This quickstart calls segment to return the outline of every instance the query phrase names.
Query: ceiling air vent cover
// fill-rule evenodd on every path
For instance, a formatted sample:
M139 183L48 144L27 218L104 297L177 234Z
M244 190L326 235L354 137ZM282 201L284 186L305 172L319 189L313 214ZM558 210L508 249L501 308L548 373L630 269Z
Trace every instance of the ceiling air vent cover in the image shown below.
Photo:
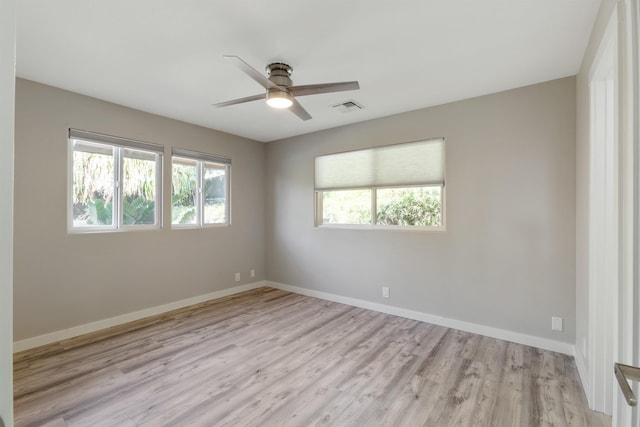
M343 113L347 113L362 110L364 107L360 104L353 100L349 100L336 104L332 105L332 108L336 111L342 112Z

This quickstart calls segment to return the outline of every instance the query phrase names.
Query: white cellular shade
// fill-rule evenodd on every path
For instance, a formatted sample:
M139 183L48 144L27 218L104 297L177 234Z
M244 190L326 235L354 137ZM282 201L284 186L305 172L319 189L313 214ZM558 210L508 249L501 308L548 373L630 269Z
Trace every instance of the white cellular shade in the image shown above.
M129 148L155 152L162 155L165 148L161 145L123 138L74 129L69 129L69 138L78 141L86 141L95 142Z
M231 166L231 159L226 157L205 153L198 152L174 147L172 150L172 155L174 156L205 161L205 162L209 162L227 165Z
M315 190L345 189L350 188L396 186L429 185L442 185L444 181L444 139L440 138L425 141L413 142L340 153L317 156L315 160Z

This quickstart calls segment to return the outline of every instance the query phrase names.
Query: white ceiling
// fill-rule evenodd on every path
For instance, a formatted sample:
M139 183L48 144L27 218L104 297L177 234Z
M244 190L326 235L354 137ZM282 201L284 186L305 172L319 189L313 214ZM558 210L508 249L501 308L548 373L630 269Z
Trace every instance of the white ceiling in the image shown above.
M600 0L323 0L319 1L287 0L178 0L22 0L18 1L17 76L131 107L261 141L269 141L577 74ZM273 59L289 63L294 69L292 77L295 85L358 80L361 90L298 98L314 119L304 122L288 111L274 110L261 101L217 109L210 104L261 93L264 89L221 56L225 54L237 55L260 71ZM353 99L366 109L345 114L331 109L331 105Z

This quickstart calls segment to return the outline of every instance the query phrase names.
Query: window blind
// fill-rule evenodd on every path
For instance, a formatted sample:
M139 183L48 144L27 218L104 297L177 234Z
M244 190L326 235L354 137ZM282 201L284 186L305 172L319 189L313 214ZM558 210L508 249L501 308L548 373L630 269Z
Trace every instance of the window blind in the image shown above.
M318 156L315 159L315 190L332 190L354 188L394 186L431 185L444 185L444 138L414 142Z
M174 147L172 150L172 155L174 156L205 161L205 162L209 162L227 165L231 166L231 159L226 157L193 151Z
M101 143L136 149L149 151L163 154L165 148L161 145L112 136L74 129L69 129L69 138L85 141Z

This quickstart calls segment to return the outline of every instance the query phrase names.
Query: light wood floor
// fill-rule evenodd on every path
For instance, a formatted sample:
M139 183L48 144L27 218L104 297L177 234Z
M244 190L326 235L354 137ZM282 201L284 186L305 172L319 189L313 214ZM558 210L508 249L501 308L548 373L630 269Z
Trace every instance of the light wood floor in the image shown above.
M609 418L588 410L572 357L358 308L266 288L262 288L174 312L17 354L15 358L15 426L314 426L610 426Z

